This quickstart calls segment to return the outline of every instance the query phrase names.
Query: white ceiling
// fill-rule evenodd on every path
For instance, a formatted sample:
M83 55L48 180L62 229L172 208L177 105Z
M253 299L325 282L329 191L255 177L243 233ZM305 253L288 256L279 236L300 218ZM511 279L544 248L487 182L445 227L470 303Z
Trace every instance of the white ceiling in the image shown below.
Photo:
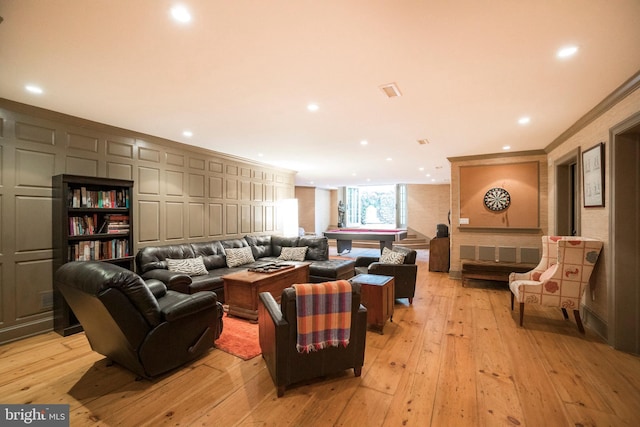
M169 10L176 2L165 0L0 0L0 97L1 97L298 171L296 184L322 187L398 183L449 183L449 157L502 152L502 145L511 145L511 151L542 149L640 69L640 0L529 0L247 1L184 0L194 19L188 25L172 21ZM378 86L395 81L404 96L389 100ZM555 51L568 44L580 46L576 57L558 60ZM36 96L24 90L26 84L40 85L45 93ZM530 116L531 122L525 126L518 125L520 116ZM311 101L320 107L314 114L306 110ZM190 139L181 134L186 128L194 133ZM417 139L429 139L428 145L418 145Z

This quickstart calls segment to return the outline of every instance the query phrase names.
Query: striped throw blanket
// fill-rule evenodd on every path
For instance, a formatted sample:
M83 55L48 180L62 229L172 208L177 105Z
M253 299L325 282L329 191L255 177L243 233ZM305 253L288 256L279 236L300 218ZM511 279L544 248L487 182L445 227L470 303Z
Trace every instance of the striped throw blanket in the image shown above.
M306 353L319 350L331 346L348 346L350 337L352 293L351 284L347 280L310 284L293 284L296 294L297 316L297 352Z

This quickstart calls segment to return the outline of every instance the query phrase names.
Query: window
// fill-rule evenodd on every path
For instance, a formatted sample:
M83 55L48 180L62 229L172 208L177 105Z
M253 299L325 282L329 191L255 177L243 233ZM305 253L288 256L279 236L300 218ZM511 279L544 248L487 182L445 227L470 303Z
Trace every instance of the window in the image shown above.
M352 227L359 227L364 226L385 228L404 227L407 221L406 214L406 186L402 184L397 186L392 185L378 186L346 187L346 225Z

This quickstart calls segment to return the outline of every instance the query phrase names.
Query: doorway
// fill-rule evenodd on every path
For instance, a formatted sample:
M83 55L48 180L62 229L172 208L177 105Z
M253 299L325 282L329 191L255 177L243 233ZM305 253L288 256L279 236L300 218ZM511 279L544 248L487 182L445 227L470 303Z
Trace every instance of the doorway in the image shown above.
M580 185L578 161L580 154L579 148L570 152L561 158L556 163L556 227L555 234L562 236L576 236L580 235L580 204L579 206Z
M608 280L610 284L608 297L609 309L608 334L609 344L616 349L640 355L640 264L638 260L640 256L640 113L639 113L610 130L611 151L611 209L609 229L611 246L609 263L611 267Z

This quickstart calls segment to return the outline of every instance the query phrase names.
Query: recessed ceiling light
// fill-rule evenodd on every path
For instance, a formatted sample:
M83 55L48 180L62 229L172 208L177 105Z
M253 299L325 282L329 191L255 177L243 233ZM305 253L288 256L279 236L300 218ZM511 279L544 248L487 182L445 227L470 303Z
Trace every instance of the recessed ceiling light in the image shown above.
M43 89L38 86L32 85L26 85L25 88L28 92L35 94L41 94L43 93Z
M518 119L518 123L521 125L525 125L529 123L530 123L530 117L525 116Z
M189 130L187 130L183 131L182 135L189 138L193 136L193 132Z
M317 104L312 103L307 105L307 109L312 112L318 111L319 107Z
M368 144L368 141L367 140L364 140L360 141L360 144L363 145L363 146Z
M187 23L191 21L191 15L187 8L182 5L177 5L171 8L171 14L174 19L175 20L181 23Z
M424 169L424 167L419 167L419 171L423 171Z
M501 148L504 150L509 150L512 148L508 145L506 145Z
M432 176L428 173L424 176L428 177Z
M573 46L566 46L558 50L557 54L556 54L558 58L567 58L572 56L576 54L578 50L577 46L571 45Z
M392 159L393 158L390 157L386 158L386 161L392 161Z
M354 172L353 171L352 176L356 176L356 173Z

